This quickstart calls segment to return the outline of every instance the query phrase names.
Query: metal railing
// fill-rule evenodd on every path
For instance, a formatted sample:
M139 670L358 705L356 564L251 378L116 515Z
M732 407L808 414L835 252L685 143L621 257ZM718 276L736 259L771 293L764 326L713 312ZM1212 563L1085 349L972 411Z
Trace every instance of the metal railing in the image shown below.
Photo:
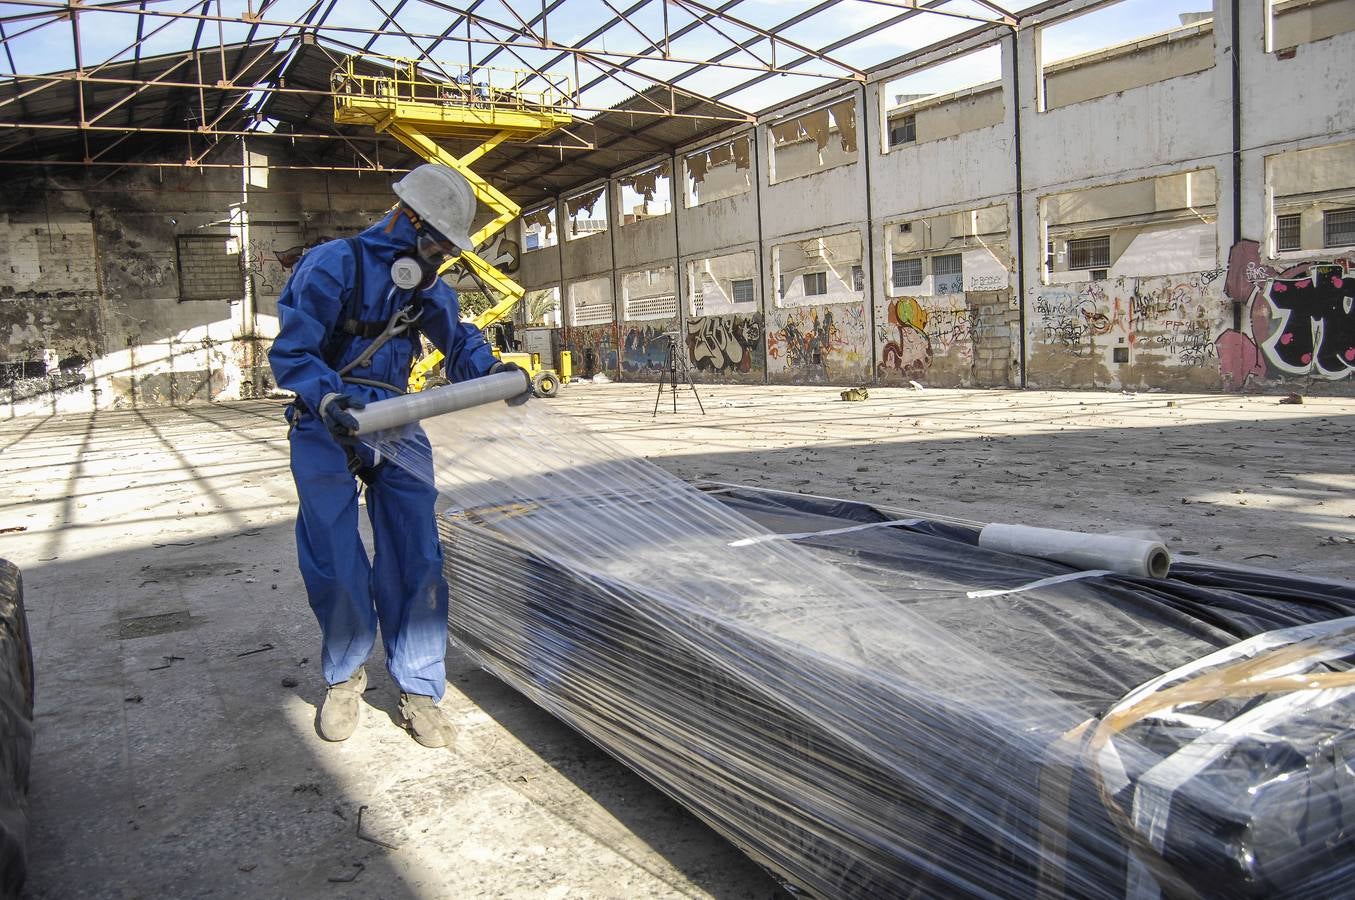
M445 64L408 59L367 55L349 58L331 74L331 87L338 107L356 100L418 103L453 107L519 111L530 113L550 112L565 113L573 106L572 82L568 76L531 70Z

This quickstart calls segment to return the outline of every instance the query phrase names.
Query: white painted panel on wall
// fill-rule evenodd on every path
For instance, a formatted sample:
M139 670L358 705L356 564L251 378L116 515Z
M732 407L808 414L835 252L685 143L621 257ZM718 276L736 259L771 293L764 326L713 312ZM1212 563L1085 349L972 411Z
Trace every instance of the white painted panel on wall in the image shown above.
M1198 222L1192 225L1175 225L1139 233L1110 268L1108 273L1110 277L1143 277L1173 274L1195 273L1216 268L1218 261L1215 223Z

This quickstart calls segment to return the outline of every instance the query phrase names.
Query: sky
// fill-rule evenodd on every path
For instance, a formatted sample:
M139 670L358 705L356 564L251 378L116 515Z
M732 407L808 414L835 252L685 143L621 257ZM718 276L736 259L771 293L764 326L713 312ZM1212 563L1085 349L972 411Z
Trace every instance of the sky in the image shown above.
M862 70L973 28L976 22L926 13L889 26L888 21L902 12L898 7L861 0L841 0L831 8L783 31L785 39L818 49L865 29L864 36L831 54ZM1123 0L1117 4L1043 30L1044 58L1049 62L1175 27L1181 13L1209 7L1209 0ZM715 67L681 78L691 63L655 60L635 63L634 70L657 80L677 79L678 86L752 112L831 83L818 75L840 75L841 71L817 59L799 66L796 74L773 75L743 89L736 87L758 73ZM0 74L57 72L75 67L71 22L37 17L42 8L0 2L0 22L8 39L8 55L0 53ZM744 23L722 21L720 34L704 26L670 43L672 56L705 61L756 35L755 28L773 25L811 8L816 0L746 0L730 12ZM86 69L110 59L128 59L137 36L136 14L91 10L80 13L81 44ZM890 85L890 93L937 93L997 79L1001 58L991 49L933 67ZM253 26L241 23L195 22L146 17L143 56L186 50L200 27L204 46L244 40ZM631 16L636 28L621 22L587 42L587 47L637 54L650 46L636 29L652 36L662 35L663 2L650 0ZM603 0L569 0L548 18L549 39L560 42L578 42L614 15ZM341 0L327 19L325 37L361 47L371 38L346 28L377 27L390 0ZM412 34L440 35L455 19L456 5L438 0L410 0L398 14L399 27ZM582 97L585 107L606 108L655 83L633 73L595 85ZM540 0L482 0L478 12L500 21L516 22L511 9L527 20L540 12ZM424 37L407 38L393 27L371 44L370 52L396 56L415 56L429 41ZM518 48L498 52L490 65L512 68L545 67L556 55L549 50ZM315 0L279 0L268 10L269 19L290 20L302 17ZM748 51L737 51L725 60L726 64L761 65L770 57L766 41ZM673 32L692 22L694 14L678 0L668 0L669 26ZM465 42L445 43L434 56L450 64L467 62ZM202 0L149 0L150 10L198 11ZM258 4L257 0L221 0L222 15L237 16ZM952 0L943 8L959 13L986 15L974 0ZM507 34L490 26L475 26L469 35L482 40L504 40ZM784 66L802 54L790 45L779 44L776 63ZM601 70L584 61L577 72L585 84L598 78ZM266 25L257 28L255 40L277 37L284 29ZM573 78L575 65L568 59L552 69ZM1018 10L1035 5L1035 0L1007 0L1007 8ZM473 44L478 57L493 50L492 43Z

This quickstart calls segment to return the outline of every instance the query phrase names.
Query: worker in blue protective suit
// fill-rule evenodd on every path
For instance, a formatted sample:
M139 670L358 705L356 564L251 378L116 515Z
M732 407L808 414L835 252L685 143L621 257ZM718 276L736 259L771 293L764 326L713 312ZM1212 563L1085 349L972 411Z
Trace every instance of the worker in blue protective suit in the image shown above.
M401 691L400 714L403 724L424 746L448 746L456 732L437 705L444 693L448 598L434 516L435 497L427 437L417 426L407 439L421 443L430 469L416 474L383 460L352 438L358 423L351 411L406 391L421 332L445 354L448 380L462 381L516 366L496 360L479 329L460 320L457 294L436 275L442 264L471 246L468 231L476 210L474 194L463 176L449 167L430 164L418 167L392 186L400 201L384 218L354 237L322 244L301 259L278 300L280 329L268 356L278 385L297 394L288 411L291 466L300 502L296 529L299 567L323 637L322 666L329 689L317 722L322 737L335 741L347 739L357 727L366 680L364 665L380 628L389 672ZM375 542L370 563L358 530L357 478L367 487L366 506Z

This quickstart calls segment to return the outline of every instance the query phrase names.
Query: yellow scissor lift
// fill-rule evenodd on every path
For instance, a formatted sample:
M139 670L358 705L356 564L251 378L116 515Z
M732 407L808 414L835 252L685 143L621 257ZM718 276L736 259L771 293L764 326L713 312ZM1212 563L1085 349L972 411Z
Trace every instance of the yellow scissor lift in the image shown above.
M478 249L520 215L520 207L473 171L471 166L505 140L528 140L571 123L572 117L567 113L568 85L563 79L540 90L524 90L520 85L547 77L538 73L476 67L437 66L442 74L458 73L448 81L433 77L414 60L351 56L332 76L337 124L368 125L393 136L424 159L454 168L467 178L479 201L496 215L470 237ZM483 330L509 313L524 295L524 287L468 248L458 260L477 281L503 299L471 321ZM558 373L550 360L544 366L538 354L495 351L497 356L520 364L531 375L534 391L550 397L571 375L569 353L563 352ZM436 349L416 363L410 376L410 390L422 390L444 357ZM480 141L474 149L458 157L439 145L437 138Z

